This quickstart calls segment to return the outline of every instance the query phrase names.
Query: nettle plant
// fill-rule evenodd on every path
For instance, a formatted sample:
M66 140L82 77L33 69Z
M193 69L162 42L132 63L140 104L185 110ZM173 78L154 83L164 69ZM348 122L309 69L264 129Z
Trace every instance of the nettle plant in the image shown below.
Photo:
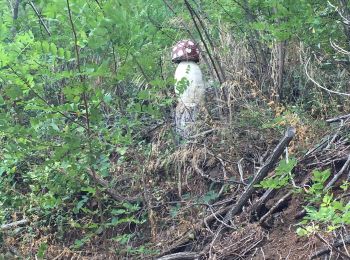
M350 225L350 203L343 200L342 197L334 198L333 194L328 191L330 190L325 190L325 182L331 174L329 170L320 171L314 170L312 180L313 184L310 188L306 189L306 199L312 205L304 207L307 213L303 220L299 224L301 225L297 230L298 235L310 235L325 228L329 232L333 231L345 225ZM340 186L345 193L349 187L349 182L345 182Z
M319 231L324 230L331 232L345 225L350 225L350 203L343 200L342 197L335 198L329 189L325 189L325 184L331 174L329 169L322 171L316 170L312 172L312 184L309 188L301 189L293 185L289 185L294 175L291 173L297 162L297 159L289 159L288 162L286 160L282 160L276 168L274 176L267 178L260 183L259 186L265 189L279 189L289 186L297 193L304 195L307 206L304 207L306 211L306 215L298 225L297 234L301 236L309 236ZM340 187L345 193L349 188L349 182L345 182Z
M291 181L293 177L292 171L296 164L297 164L297 160L294 158L290 158L287 160L281 160L278 166L276 167L274 175L261 181L258 187L261 187L265 189L279 189L287 186Z

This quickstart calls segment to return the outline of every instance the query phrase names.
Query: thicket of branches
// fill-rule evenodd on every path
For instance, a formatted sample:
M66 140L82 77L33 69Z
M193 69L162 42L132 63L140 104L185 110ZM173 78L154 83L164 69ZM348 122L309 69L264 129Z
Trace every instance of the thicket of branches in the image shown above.
M25 257L54 258L80 256L101 258L106 257L149 258L176 253L167 259L193 259L197 257L223 259L242 259L248 255L254 255L266 236L267 223L274 212L284 207L295 193L300 194L299 214L307 217L298 231L300 235L313 235L322 242L321 230L343 230L332 235L347 234L347 203L340 194L332 195L328 192L348 169L348 134L346 129L349 109L350 4L343 0L213 0L131 0L38 0L32 1L0 0L0 224L0 249L2 253ZM173 76L175 67L170 60L171 46L179 40L191 38L197 41L201 49L201 66L208 84L206 110L198 124L198 132L181 146L176 145L176 134L173 128L173 112L176 101ZM341 122L332 128L324 119L345 115L330 121ZM283 149L289 145L288 153L276 168ZM257 184L272 171L277 177ZM278 146L287 126L292 126L285 138ZM341 187L346 195L348 181L344 179ZM257 232L253 238L248 230ZM332 219L322 218L323 212ZM330 173L338 173L335 180ZM339 254L336 244L333 249Z

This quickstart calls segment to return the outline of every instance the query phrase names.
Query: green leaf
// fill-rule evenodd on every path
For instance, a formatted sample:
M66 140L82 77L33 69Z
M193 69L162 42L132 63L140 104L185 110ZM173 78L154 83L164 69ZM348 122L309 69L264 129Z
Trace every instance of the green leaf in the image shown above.
M116 149L119 154L120 152L120 155L125 155L126 151L127 151L128 147L119 147Z
M50 49L50 46L48 42L47 41L43 41L42 44L42 48L44 52L45 53L49 53Z
M111 214L114 215L118 215L125 214L127 211L124 209L115 209L111 211Z
M64 58L65 53L63 48L59 48L58 51L58 57L60 58Z
M51 124L50 124L52 128L56 131L60 131L60 130L56 124L54 123L56 122L51 122Z
M112 101L112 97L110 93L108 93L103 96L103 101L107 104L108 104Z
M96 191L96 189L94 187L89 186L81 188L81 192L82 191L89 193L93 195L95 195Z
M304 236L308 235L308 231L306 229L299 227L298 229L297 227L296 233L300 236Z
M66 60L70 60L71 58L71 51L67 50L65 52L65 58Z
M44 257L48 247L47 243L41 243L38 250L37 257L40 259L44 259Z
M15 85L14 85L7 87L5 90L6 96L7 94L10 98L14 99L18 99L17 98L21 97L23 92L22 92L21 88Z
M56 55L57 53L57 48L55 44L53 43L51 43L50 46L50 50L53 55Z

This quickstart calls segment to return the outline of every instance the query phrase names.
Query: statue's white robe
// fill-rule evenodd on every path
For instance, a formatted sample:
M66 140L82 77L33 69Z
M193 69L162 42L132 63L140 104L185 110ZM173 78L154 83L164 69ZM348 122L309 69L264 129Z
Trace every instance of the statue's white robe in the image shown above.
M176 82L175 87L175 91L178 95L178 104L176 108L176 129L179 134L184 138L189 137L191 133L195 130L193 128L196 120L200 111L200 107L204 105L205 95L205 84L203 78L202 73L197 63L190 61L184 61L179 63L177 68L175 72L175 77Z

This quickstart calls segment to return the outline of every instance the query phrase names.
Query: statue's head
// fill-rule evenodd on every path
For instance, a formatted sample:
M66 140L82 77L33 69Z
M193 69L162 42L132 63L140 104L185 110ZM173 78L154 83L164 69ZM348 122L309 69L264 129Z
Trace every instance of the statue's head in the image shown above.
M199 62L199 49L197 43L191 40L182 40L178 42L177 42L175 46L172 49L172 61L175 63L179 63L183 61L188 61Z

